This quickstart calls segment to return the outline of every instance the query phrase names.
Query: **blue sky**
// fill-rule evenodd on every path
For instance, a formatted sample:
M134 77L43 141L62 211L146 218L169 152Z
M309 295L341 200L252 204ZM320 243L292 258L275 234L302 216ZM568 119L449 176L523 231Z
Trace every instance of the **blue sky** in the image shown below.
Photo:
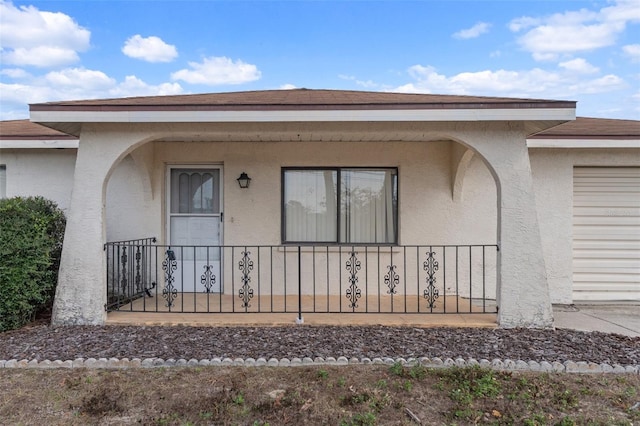
M28 118L28 104L62 100L295 88L338 89L578 100L578 116L640 119L640 0L569 1L519 0L434 1L170 1L10 1L0 0L0 119Z

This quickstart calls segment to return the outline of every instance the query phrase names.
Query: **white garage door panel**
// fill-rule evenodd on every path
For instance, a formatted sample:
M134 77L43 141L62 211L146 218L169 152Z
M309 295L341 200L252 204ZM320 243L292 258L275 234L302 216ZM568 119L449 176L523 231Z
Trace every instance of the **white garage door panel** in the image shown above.
M629 238L626 240L620 239L614 240L610 240L610 248L614 250L626 250L637 251L637 242L633 240L631 235L627 235ZM599 241L589 240L583 240L581 241L574 241L573 249L577 249L586 250L593 249L600 250Z
M640 300L640 168L623 167L617 168L585 168L574 168L573 231L573 300Z

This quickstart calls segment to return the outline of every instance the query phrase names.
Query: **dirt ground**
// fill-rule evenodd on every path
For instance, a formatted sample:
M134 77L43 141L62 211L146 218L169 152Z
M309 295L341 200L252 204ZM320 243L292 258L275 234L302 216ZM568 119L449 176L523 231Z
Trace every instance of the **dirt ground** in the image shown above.
M0 425L253 425L457 425L478 424L555 425L631 425L640 423L640 375L513 373L471 368L429 369L419 366L409 367L395 365L275 367L200 367L116 370L66 370L0 369Z

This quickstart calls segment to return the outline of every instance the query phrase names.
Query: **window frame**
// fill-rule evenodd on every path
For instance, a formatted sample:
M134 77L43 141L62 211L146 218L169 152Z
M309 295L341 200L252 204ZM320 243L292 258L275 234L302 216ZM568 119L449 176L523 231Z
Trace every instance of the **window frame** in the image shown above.
M396 166L325 166L289 166L281 168L281 244L288 245L310 246L315 245L338 246L397 246L399 239L399 221L400 189L399 168ZM340 242L341 226L340 220L342 204L340 201L340 195L342 191L342 171L346 170L372 170L390 171L394 172L396 182L395 189L396 193L394 211L394 241L386 242ZM286 240L286 217L285 194L285 176L287 171L336 171L337 198L336 203L336 232L335 239L331 241L304 241Z

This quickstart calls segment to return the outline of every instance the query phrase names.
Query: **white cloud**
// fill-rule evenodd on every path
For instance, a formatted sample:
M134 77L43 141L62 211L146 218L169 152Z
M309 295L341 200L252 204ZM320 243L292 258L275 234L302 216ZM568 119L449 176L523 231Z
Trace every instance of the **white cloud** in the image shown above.
M289 90L296 89L297 87L297 86L292 84L286 83L288 84L284 84L279 87L280 90Z
M161 96L181 94L183 90L179 83L163 83L159 85L150 85L135 76L126 76L124 81L113 88L109 90L109 96L112 97L148 96Z
M65 65L79 61L78 52L86 51L90 46L90 32L76 23L72 18L65 14L41 11L32 6L15 7L12 3L0 0L0 40L2 40L2 62L6 64L45 67Z
M624 80L615 75L610 74L608 75L590 80L582 81L569 86L569 90L578 93L592 94L603 93L623 88L626 86Z
M397 87L394 91L407 92L449 94L487 96L524 97L546 98L553 99L573 97L579 94L604 93L625 88L626 84L621 78L614 75L610 75L594 78L582 78L583 73L577 73L570 68L580 63L580 61L552 71L537 68L522 71L506 70L487 70L472 72L464 72L449 76L438 73L434 67L430 66L414 65L408 69L408 73L415 81ZM588 64L583 66L588 70Z
M65 65L76 62L80 59L75 51L55 46L39 46L30 49L24 48L18 48L7 51L3 50L1 58L4 63L23 66L48 67L53 67Z
M18 118L26 118L28 114L27 105L31 103L52 102L51 101L141 96L173 95L183 93L183 90L179 83L171 82L162 83L157 85L148 84L136 76L127 76L124 80L119 82L115 79L100 71L78 68L68 68L38 76L22 75L26 80L19 83L10 84L0 83L0 109L1 119Z
M547 17L521 17L513 20L508 24L512 32L520 32L526 30L524 34L519 37L518 42L523 49L530 52L537 61L550 60L555 60L564 54L590 51L615 44L618 36L625 30L627 23L640 22L640 8L634 0L619 0L612 5L596 11L584 9L555 14Z
M577 58L575 59L559 63L560 67L570 71L582 74L591 74L599 72L599 68L592 65L582 58Z
M153 63L158 62L170 62L175 59L178 55L176 47L168 44L158 37L154 36L144 38L138 34L127 39L121 51L126 55L133 58L142 60Z
M640 62L640 44L633 44L631 45L626 45L622 48L625 55L626 56L630 58L632 62Z
M478 22L472 27L467 29L461 30L453 34L453 38L460 39L467 39L476 38L483 34L488 32L491 26L491 24L483 22Z
M539 24L540 23L540 19L529 17L521 17L512 20L508 25L509 29L514 32L518 32L522 30Z
M109 77L104 73L100 71L90 70L82 68L73 68L50 72L43 78L50 84L59 88L82 88L83 90L94 91L106 90L115 84L115 79Z
M0 69L0 75L4 75L10 78L15 80L18 79L22 79L30 77L30 74L25 71L25 70L18 68L6 68L4 69Z
M189 62L190 69L183 69L171 74L171 80L181 80L191 84L219 85L228 84L240 84L257 80L261 78L261 73L255 65L246 63L240 60L235 61L226 57L211 57L204 58L202 63Z
M358 86L369 89L376 88L378 88L380 85L371 80L365 80L367 81L357 79L355 76L345 75L341 74L337 76L341 79L355 82L357 86Z

